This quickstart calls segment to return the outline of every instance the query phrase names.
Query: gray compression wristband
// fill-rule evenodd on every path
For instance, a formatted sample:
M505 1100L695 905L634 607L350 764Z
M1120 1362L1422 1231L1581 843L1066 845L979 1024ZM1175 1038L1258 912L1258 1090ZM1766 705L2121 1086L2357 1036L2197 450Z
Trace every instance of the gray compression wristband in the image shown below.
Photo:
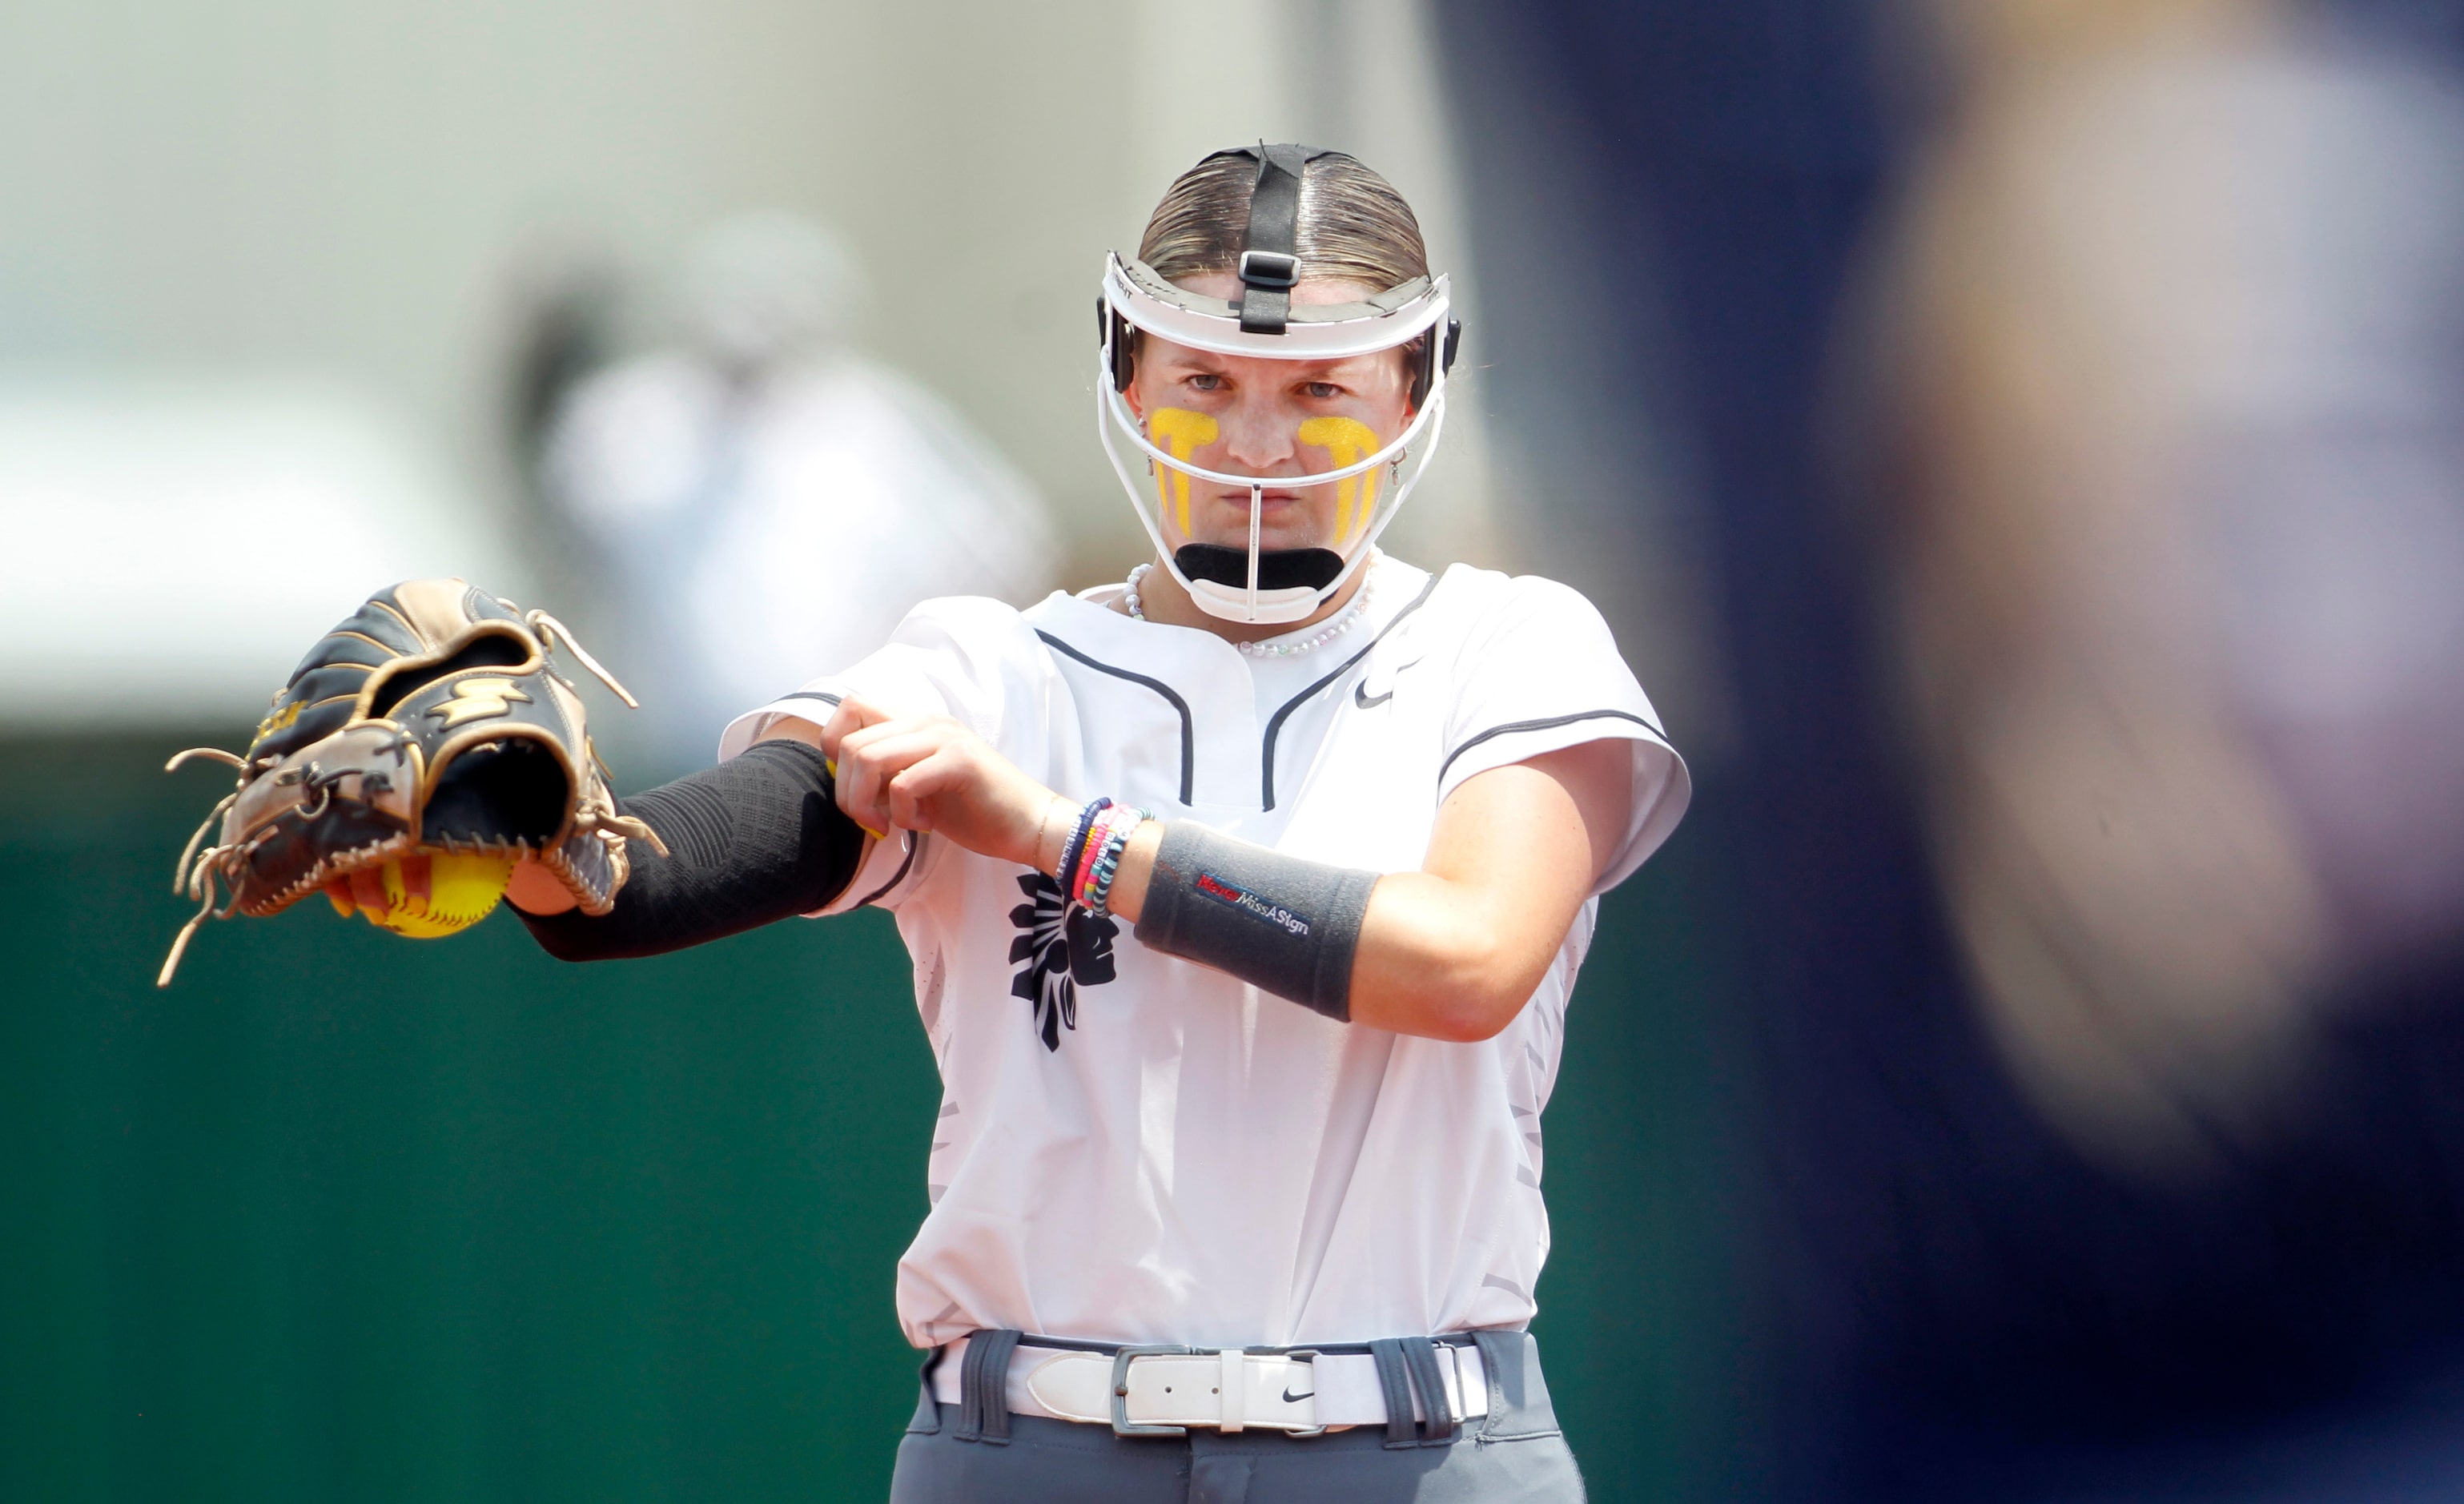
M1351 977L1360 928L1379 874L1304 860L1215 832L1190 821L1166 825L1134 934L1150 948L1203 963L1338 1021L1348 1022Z

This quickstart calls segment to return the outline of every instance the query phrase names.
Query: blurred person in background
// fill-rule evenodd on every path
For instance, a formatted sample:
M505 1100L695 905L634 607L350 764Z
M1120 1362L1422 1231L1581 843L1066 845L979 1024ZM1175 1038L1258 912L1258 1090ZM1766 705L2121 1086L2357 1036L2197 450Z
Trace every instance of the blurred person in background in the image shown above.
M1847 411L1890 455L1866 480L1881 564L1874 595L1913 755L1904 768L1988 1069L1959 1066L1966 1031L1940 1018L1902 1058L1933 1077L1926 1112L1873 1134L1898 1210L1859 1213L1859 1340L1884 1399L1842 1404L1879 1436L1861 1461L1890 1497L1928 1475L1947 1496L2403 1500L2452 1497L2464 1484L2463 1365L2464 1016L2464 101L2450 59L2387 46L2330 8L2224 0L1949 0L1923 11L1943 86L1883 240Z
M1908 210L1889 305L1905 389L1911 471L1894 553L1899 618L1944 885L1996 1036L2022 1081L2052 1116L2100 1157L2144 1171L2211 1161L2291 1104L2315 1010L2387 973L2436 961L2464 932L2464 105L2452 76L2344 44L2257 0L2167 0L2125 7L1963 0L1939 13L1961 81L1955 123L1925 166Z
M673 291L672 339L578 377L560 394L525 389L522 406L546 417L537 449L542 496L596 573L591 618L657 709L652 756L669 768L700 763L737 709L878 645L916 600L949 594L1027 601L1053 584L1060 549L1045 506L1031 485L953 409L903 375L856 352L851 338L863 299L861 272L840 237L796 216L769 211L714 226L691 250ZM540 338L561 359L526 362L553 377L596 343L573 326L595 309L554 298L541 307ZM803 561L829 555L863 558L867 566L818 587Z
M1556 191L1608 207L1607 251L1666 282L1664 325L1627 302L1600 323L1666 356L1677 428L1698 453L1742 738L1703 803L1734 892L1740 1033L1759 1079L1743 1118L1760 1376L1734 1471L1786 1499L2452 1499L2463 1489L2464 1010L2456 1008L2458 372L2453 59L2379 30L2453 5L1747 0L1729 6L1545 0L1503 24L1457 5L1459 67L1494 93L1472 134L1561 118L1581 155ZM1889 463L1843 475L1837 436L1888 449ZM1539 174L1509 156L1517 181L1474 202L1519 204Z

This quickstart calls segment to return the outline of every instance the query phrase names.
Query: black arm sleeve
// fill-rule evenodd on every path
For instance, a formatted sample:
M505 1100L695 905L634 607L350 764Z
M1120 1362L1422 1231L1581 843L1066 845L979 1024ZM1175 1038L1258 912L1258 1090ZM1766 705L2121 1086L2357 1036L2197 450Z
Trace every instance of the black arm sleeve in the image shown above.
M866 835L835 804L834 782L820 751L801 741L778 740L759 742L730 762L619 802L623 812L646 820L672 853L663 860L643 842L628 846L632 870L610 913L593 918L575 910L552 916L520 916L541 946L559 959L577 962L654 955L707 941L823 907L844 891L861 862Z
M1381 874L1304 860L1226 836L1186 820L1166 824L1134 935L1151 948L1206 964L1340 1022L1349 1022L1349 996L1354 953L1372 892Z

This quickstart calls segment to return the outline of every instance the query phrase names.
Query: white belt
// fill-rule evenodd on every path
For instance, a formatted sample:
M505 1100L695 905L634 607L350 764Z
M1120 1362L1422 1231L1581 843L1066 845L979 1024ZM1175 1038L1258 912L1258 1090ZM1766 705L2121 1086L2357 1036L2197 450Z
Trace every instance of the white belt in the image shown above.
M1264 1353L1125 1348L1114 1354L1022 1345L1013 1354L1006 1380L1008 1409L1017 1414L1111 1426L1128 1435L1148 1427L1213 1427L1228 1433L1253 1427L1309 1434L1334 1427L1386 1424L1388 1415L1375 1359L1367 1354L1318 1354L1307 1349ZM1458 1422L1487 1414L1487 1383L1479 1348L1440 1344L1435 1350L1448 1405ZM932 1380L935 1399L942 1404L960 1404L963 1357L970 1338L945 1346ZM1415 1394L1415 1420L1428 1419Z

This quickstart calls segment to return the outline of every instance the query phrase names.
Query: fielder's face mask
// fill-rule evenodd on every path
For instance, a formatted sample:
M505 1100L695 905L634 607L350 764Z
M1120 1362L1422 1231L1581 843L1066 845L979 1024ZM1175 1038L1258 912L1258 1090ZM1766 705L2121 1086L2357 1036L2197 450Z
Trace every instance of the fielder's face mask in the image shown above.
M1186 292L1137 260L1109 256L1100 297L1101 360L1097 388L1099 438L1166 566L1208 614L1236 622L1270 624L1303 620L1316 611L1369 557L1377 539L1426 470L1441 431L1446 379L1460 340L1461 322L1451 318L1447 278L1416 278L1360 303L1292 307L1299 268L1294 249L1301 174L1320 150L1279 144L1214 154L1257 160L1259 171L1238 271L1243 294L1231 302ZM1211 421L1162 409L1155 426L1143 424L1123 397L1133 376L1132 329L1196 349L1240 357L1315 361L1350 358L1399 347L1426 335L1409 385L1414 416L1400 435L1381 448L1365 425L1339 418L1304 424L1300 443L1327 449L1336 468L1305 476L1254 476L1215 472L1189 463L1190 453L1214 440ZM1260 547L1265 492L1336 486L1335 546L1269 550ZM1247 549L1192 542L1173 550L1164 537L1169 514L1186 538L1191 479L1250 491ZM1152 481L1134 478L1116 441L1124 437L1147 456ZM1400 467L1425 431L1426 440L1408 477Z

